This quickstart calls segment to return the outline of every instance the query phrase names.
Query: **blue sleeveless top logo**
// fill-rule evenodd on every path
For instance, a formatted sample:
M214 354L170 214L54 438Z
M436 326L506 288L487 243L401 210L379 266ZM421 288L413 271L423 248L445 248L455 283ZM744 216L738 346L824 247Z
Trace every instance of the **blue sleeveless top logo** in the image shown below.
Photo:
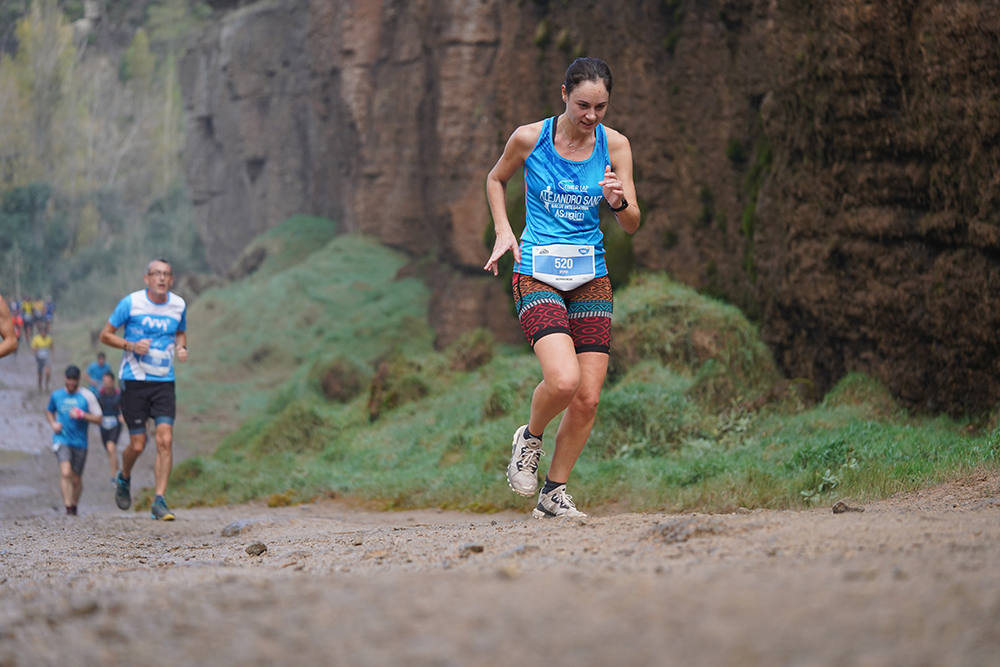
M524 164L526 219L526 225L520 240L521 263L515 264L514 272L531 276L537 267L533 266L533 252L536 247L560 244L593 247L595 277L608 275L604 257L603 235L599 228L599 205L604 196L599 183L610 160L605 131L601 123L595 127L595 145L589 158L580 161L570 160L558 154L553 143L553 124L555 117L545 119L537 142Z

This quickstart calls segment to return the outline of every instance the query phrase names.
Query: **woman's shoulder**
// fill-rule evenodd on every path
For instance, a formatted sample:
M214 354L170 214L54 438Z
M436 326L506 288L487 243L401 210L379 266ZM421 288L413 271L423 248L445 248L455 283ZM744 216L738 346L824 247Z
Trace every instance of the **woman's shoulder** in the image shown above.
M606 125L602 124L606 136L609 149L613 150L621 148L626 148L630 145L627 137L622 133Z
M535 122L519 126L512 134L511 139L518 148L530 150L534 147L537 142L546 121L544 119Z
M530 155L538 141L545 122L543 120L517 127L511 135L507 142L504 153L504 158L522 163Z

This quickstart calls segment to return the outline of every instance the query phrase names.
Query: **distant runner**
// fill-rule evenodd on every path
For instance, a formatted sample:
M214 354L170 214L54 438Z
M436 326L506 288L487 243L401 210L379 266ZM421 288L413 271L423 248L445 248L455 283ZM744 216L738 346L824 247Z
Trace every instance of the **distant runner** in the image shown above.
M18 332L16 331L14 321L5 299L0 294L0 358L16 351L18 346Z
M30 345L34 353L37 367L38 387L39 392L43 392L43 378L44 380L44 391L49 392L51 373L51 355L54 347L52 338L49 333L48 328L43 322L38 325L38 331L32 339Z
M100 407L96 398L88 389L79 387L80 369L74 365L69 365L65 372L65 385L51 394L45 414L53 431L53 449L60 466L60 485L67 515L77 515L77 507L82 491L82 475L86 461L89 423L100 423Z
M21 301L21 311L25 325L25 332L26 338L31 339L33 328L32 299L26 298Z
M175 388L174 359L183 362L189 357L186 342L186 304L183 298L170 292L174 278L169 261L158 258L149 263L144 279L147 288L129 294L120 301L102 330L99 338L104 344L124 350L120 373L123 389L121 408L130 436L129 444L122 453L121 469L116 478L115 502L123 511L131 506L130 477L133 466L146 444L146 420L152 418L155 424L156 457L154 467L156 491L151 513L154 519L169 521L175 518L165 502L165 494L172 466L172 434L175 415ZM124 326L123 337L115 333Z
M86 373L88 377L91 391L96 393L102 384L105 374L111 371L111 368L106 361L106 356L103 351L97 353L95 361L90 363L86 369Z
M117 448L122 426L125 422L121 412L121 393L115 385L115 375L109 370L103 375L101 387L97 396L102 412L100 431L101 441L107 450L112 474L112 484L116 485L119 468Z

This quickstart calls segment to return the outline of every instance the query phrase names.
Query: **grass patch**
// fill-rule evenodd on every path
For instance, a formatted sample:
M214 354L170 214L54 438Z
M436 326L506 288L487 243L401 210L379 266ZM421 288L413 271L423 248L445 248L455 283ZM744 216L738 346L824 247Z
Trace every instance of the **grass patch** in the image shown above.
M244 279L206 293L190 308L192 363L182 369L179 381L182 418L215 442L174 468L170 502L179 505L231 503L259 498L277 506L329 495L353 497L384 509L438 507L480 511L527 508L530 503L509 493L504 477L511 433L527 419L532 389L541 377L536 359L522 347L499 345L487 331L471 332L443 351L435 351L427 318L427 289L417 280L395 278L407 259L366 238L334 236L296 262L281 259L280 249ZM976 432L964 421L912 417L900 410L884 387L864 375L848 375L818 405L806 406L794 395L776 390L785 384L755 329L737 309L705 297L658 274L640 274L617 295L612 372L603 394L594 431L573 475L573 493L585 509L608 505L628 510L725 511L739 507L804 508L847 495L862 501L934 483L976 468L995 467L1000 456L1000 431ZM302 232L277 228L267 243ZM547 433L548 462L557 423Z

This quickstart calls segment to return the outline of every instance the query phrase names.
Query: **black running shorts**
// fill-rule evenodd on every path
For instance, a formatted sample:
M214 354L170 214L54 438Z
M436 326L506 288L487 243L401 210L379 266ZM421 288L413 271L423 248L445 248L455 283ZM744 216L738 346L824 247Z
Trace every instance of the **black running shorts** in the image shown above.
M146 419L153 418L157 425L164 423L173 424L176 412L175 395L175 382L170 382L127 380L122 382L123 388L121 404L121 410L130 434L145 433Z
M121 425L120 423L111 429L100 428L101 443L105 444L109 442L118 443L121 431Z

